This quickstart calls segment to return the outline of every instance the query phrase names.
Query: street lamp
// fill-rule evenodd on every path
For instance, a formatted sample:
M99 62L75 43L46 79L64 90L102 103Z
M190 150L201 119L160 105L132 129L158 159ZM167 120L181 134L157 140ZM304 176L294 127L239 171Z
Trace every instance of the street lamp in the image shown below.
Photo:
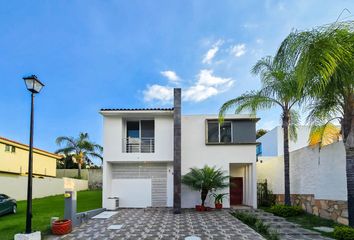
M32 76L25 77L23 78L25 82L27 88L31 93L31 104L30 127L30 131L29 152L28 175L27 198L26 222L26 234L27 234L31 233L32 223L32 186L33 164L33 137L34 115L34 94L35 94L39 93L44 85L44 84L40 82L38 78L34 75L30 75Z

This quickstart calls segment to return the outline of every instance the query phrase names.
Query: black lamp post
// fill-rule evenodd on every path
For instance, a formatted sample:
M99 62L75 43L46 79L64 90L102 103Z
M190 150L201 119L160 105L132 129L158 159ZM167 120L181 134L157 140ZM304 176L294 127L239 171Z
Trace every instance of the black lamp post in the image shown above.
M30 127L30 131L29 152L28 177L27 199L26 221L26 234L31 233L32 229L32 186L33 164L33 136L34 114L34 94L35 94L39 93L44 85L44 84L40 82L38 78L34 75L30 75L32 76L25 77L23 78L25 82L27 88L31 93L31 106Z

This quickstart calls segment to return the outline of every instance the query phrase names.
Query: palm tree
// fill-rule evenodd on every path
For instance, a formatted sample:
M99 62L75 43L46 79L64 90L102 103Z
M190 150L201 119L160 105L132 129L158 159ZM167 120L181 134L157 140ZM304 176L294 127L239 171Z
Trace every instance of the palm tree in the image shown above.
M71 155L73 159L77 161L78 167L78 178L81 178L81 167L83 163L92 163L92 160L89 158L96 158L103 159L102 154L103 150L102 146L101 146L90 141L88 133L80 133L78 138L63 136L61 136L56 139L56 142L59 146L64 145L64 147L56 151L56 153L66 154L66 156Z
M210 167L206 165L202 169L196 168L190 168L190 172L189 172L182 177L182 183L192 188L193 189L201 192L201 197L202 205L204 208L205 201L209 191L211 191L224 188L230 185L225 181L230 177L225 175L225 173L220 169L216 169L216 167Z
M308 121L312 124L314 128L322 128L330 122L334 120L340 121L341 129L341 134L345 146L346 158L346 170L348 201L349 225L354 227L354 30L354 21L338 22L307 31L291 33L283 42L277 54L297 59L296 71L298 72L300 83L308 89L309 109Z
M290 194L289 159L289 135L293 140L297 137L296 133L297 125L299 121L299 115L295 109L296 105L301 102L302 89L300 87L296 78L296 73L294 70L294 64L288 61L284 61L281 59L268 56L258 61L253 67L251 71L253 74L261 76L262 88L258 91L252 91L230 100L224 103L220 109L219 114L219 118L222 123L223 117L230 108L235 108L235 114L239 113L245 110L251 110L254 114L256 110L265 109L269 109L276 106L280 108L282 112L281 117L284 140L283 144L284 156L285 205L291 205Z

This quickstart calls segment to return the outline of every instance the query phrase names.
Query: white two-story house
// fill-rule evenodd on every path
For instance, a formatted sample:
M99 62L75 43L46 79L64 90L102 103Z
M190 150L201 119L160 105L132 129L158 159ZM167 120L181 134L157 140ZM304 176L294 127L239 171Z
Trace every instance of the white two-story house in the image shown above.
M114 209L114 197L119 197L119 207L174 207L174 198L179 197L180 207L185 208L192 208L201 202L200 193L192 190L188 187L183 185L175 189L176 183L173 175L179 173L173 169L179 155L180 158L180 174L184 175L193 167L214 166L221 168L234 184L220 192L229 193L229 197L223 203L224 207L243 204L257 208L256 171L256 130L255 125L258 119L250 115L228 115L222 125L219 124L217 115L184 115L176 114L176 103L180 105L180 92L175 93L175 108L125 109L101 109L100 113L103 115L104 143L103 180L103 208ZM176 131L176 122L180 124L180 131ZM210 206L213 204L213 200L208 198ZM176 144L179 140L181 144Z

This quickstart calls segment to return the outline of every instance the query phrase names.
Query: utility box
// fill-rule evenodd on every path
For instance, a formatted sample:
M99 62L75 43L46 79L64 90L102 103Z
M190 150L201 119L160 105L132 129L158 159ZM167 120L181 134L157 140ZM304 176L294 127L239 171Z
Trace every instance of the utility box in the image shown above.
M108 206L107 210L117 210L119 207L119 197L108 197Z

